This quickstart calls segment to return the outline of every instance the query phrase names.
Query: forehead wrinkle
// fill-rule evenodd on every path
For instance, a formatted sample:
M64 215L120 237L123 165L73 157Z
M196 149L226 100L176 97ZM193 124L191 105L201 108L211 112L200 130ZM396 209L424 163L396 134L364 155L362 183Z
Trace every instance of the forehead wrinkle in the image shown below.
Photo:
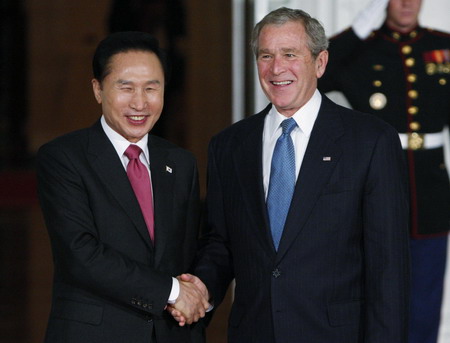
M287 48L283 48L277 49L280 51L284 53L290 52L294 52L299 50L298 49L293 47L285 47ZM259 51L260 55L262 53L272 53L272 50L268 48L261 48Z
M288 48L281 48L280 50L283 52L293 52L299 50L295 48L286 47Z

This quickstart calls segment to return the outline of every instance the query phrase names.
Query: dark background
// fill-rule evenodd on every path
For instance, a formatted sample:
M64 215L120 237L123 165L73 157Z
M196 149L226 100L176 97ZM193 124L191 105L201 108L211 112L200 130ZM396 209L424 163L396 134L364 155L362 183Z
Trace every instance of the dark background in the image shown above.
M203 197L205 192L207 145L211 136L231 123L231 0L83 0L73 1L51 0L0 0L0 248L0 343L26 343L42 342L49 312L52 275L51 251L36 195L36 182L34 168L36 150L45 142L64 133L92 125L102 113L93 96L91 84L91 58L96 45L108 32L127 30L147 31L157 36L171 57L172 76L166 90L165 107L160 120L154 128L154 132L192 151L198 159ZM208 343L224 342L229 305L229 299L219 310L208 330Z

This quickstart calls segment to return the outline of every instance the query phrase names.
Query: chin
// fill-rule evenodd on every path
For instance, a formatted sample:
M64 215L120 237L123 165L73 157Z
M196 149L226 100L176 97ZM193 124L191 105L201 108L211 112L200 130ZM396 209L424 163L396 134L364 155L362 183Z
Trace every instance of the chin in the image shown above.
M283 110L287 110L293 107L291 105L290 103L282 102L284 103L278 102L273 102L274 106L278 109Z

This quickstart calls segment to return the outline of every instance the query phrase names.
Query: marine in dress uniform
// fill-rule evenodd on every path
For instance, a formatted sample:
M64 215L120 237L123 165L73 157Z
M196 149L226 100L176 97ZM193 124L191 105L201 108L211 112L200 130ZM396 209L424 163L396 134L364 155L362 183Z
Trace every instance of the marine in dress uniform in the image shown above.
M324 92L335 90L342 92L354 109L376 115L397 128L408 161L410 190L410 214L412 269L412 292L410 320L410 342L436 342L438 333L447 247L447 234L450 228L450 191L449 178L444 161L443 145L444 141L443 128L450 123L450 35L445 33L418 26L407 33L395 32L385 23L381 28L371 33L367 39L361 40L351 27L330 40L330 57L326 73L319 81L319 89Z

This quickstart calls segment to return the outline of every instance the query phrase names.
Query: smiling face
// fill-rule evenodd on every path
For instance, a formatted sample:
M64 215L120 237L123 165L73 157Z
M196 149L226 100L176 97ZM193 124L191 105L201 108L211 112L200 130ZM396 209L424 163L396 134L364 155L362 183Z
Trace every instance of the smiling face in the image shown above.
M328 52L324 51L320 52L316 59L313 57L307 45L308 40L303 24L297 21L291 21L281 25L270 24L263 27L259 35L258 44L257 65L260 83L263 90L266 95L280 113L287 117L291 116L307 102L312 96L317 86L317 79L323 75L328 59Z
M93 89L96 100L101 105L106 122L111 128L131 142L137 142L151 130L159 118L163 108L164 90L164 75L162 66L158 58L154 53L145 51L130 51L116 54L111 59L109 66L110 72L101 83L96 79L92 80Z
M387 13L387 17L386 21L389 26L394 30L398 31L402 33L408 33L416 27L418 23L418 17L421 6L421 0L390 0L388 7Z

